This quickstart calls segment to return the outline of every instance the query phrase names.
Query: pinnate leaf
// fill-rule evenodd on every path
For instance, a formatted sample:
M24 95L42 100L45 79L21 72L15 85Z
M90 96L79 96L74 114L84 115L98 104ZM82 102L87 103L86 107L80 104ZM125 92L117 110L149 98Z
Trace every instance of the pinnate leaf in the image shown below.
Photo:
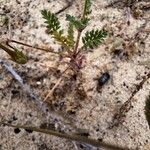
M94 29L90 31L88 31L86 32L84 38L83 36L82 41L83 43L85 48L91 48L92 49L98 47L98 46L104 39L107 35L107 32L104 30L97 30L99 29L95 30Z

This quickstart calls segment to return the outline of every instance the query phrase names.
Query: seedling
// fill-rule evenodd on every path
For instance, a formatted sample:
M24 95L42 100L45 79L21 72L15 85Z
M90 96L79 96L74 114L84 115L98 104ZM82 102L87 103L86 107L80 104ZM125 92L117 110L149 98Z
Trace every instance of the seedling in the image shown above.
M62 50L57 53L58 54L60 58L65 59L63 58L68 58L68 62L69 67L77 73L82 67L83 65L83 59L85 58L84 54L89 51L87 50L89 49L93 49L99 46L99 44L103 41L107 34L108 33L104 30L95 29L86 32L82 39L83 46L79 46L79 44L81 36L82 31L86 28L89 23L90 19L89 16L91 12L91 1L89 0L85 0L85 4L83 13L81 18L75 18L75 17L68 14L66 15L66 19L69 23L67 31L67 35L64 34L64 30L62 29L61 28L60 22L56 15L55 14L51 12L46 10L42 10L41 12L47 26L47 33L51 35L63 48ZM10 42L14 42L26 46L33 47L29 45L19 42L12 40L8 41ZM10 55L9 51L7 49L7 52L11 57L14 60L15 55ZM74 34L75 30L77 31L77 35L76 40ZM44 51L56 53L53 51L45 50ZM0 46L1 48L6 51L6 47L5 50L4 47ZM19 64L21 62L15 61ZM44 49L36 48L42 50ZM23 54L22 57L24 57ZM16 55L18 54L17 52Z
M82 41L83 45L79 47L79 43L81 38L82 31L86 28L89 23L90 19L89 15L91 14L91 0L85 0L85 3L83 13L81 17L77 18L68 14L66 15L66 19L69 23L67 31L67 35L65 35L64 31L61 27L60 22L56 15L56 14L46 10L42 10L41 13L45 21L47 29L47 33L56 41L62 46L62 50L57 52L53 51L55 50L44 49L32 46L18 41L12 40L8 40L7 42L7 46L14 49L14 51L12 51L6 47L4 45L0 44L0 48L4 50L11 56L12 60L18 63L22 64L26 63L26 58L24 54L15 48L10 45L11 42L34 48L48 52L51 52L57 54L62 59L60 60L65 60L66 57L68 66L62 74L66 72L66 70L70 69L76 74L78 73L83 66L83 62L85 58L85 53L87 53L88 49L92 49L97 48L102 41L103 41L107 34L107 33L103 28L102 30L96 29L92 29L91 31L87 31L83 37L82 36ZM75 39L75 29L77 32L77 36ZM60 83L56 83L56 85L58 84ZM61 82L61 80L58 81Z
M64 34L64 30L62 29L59 21L55 14L51 12L46 10L42 10L42 14L46 24L47 24L47 33L51 35L63 48L63 50L59 52L58 52L60 57L63 58L69 58L69 61L67 62L72 70L74 70L76 73L82 68L83 64L83 59L85 58L84 54L87 50L88 48L93 49L97 47L103 40L106 37L107 33L105 30L94 29L90 31L87 31L83 37L82 38L83 47L79 47L79 44L81 36L82 31L86 28L90 20L89 15L91 12L91 8L90 10L91 5L91 1L89 0L85 0L85 4L83 13L82 17L78 19L73 16L67 14L66 17L66 19L69 23L67 33L68 31L67 35ZM77 34L76 41L74 34L76 28Z

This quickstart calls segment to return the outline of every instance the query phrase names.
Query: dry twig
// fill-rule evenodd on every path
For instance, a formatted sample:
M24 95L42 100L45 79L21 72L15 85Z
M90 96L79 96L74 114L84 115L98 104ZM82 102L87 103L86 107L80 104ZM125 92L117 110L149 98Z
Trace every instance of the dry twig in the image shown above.
M132 150L130 149L129 148L116 145L103 142L100 142L89 138L83 137L85 136L80 136L75 134L71 134L61 133L57 131L53 130L44 129L30 126L16 125L12 125L7 123L1 122L0 121L0 125L5 125L11 127L18 128L22 128L28 130L35 131L37 132L46 134L56 136L58 137L67 139L73 141L80 142L86 145L87 148L87 146L92 147L92 146L96 147L100 147L105 148L109 150Z

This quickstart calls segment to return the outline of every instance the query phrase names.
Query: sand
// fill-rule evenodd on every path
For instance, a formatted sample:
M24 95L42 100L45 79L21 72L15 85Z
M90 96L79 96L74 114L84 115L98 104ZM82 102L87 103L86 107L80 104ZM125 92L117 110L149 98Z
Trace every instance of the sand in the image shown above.
M93 0L92 7L91 21L89 25L83 33L94 28L100 28L104 27L108 30L109 34L105 40L98 48L86 53L86 62L84 68L80 70L81 73L75 81L70 75L66 75L62 82L54 92L53 97L48 99L48 105L51 109L64 115L70 120L76 128L84 129L88 132L89 137L101 141L108 142L124 146L135 149L146 150L150 150L150 131L144 113L145 100L149 93L150 89L150 82L149 78L135 95L132 100L132 106L123 119L123 122L116 126L110 128L114 116L122 105L128 100L132 93L136 88L136 84L140 83L143 77L149 73L149 67L138 65L143 61L150 59L150 37L148 32L141 32L133 41L132 48L124 47L121 46L122 42L128 44L140 29L146 29L150 27L148 20L150 9L142 9L150 4L148 0L136 1L130 17L130 25L127 25L127 19L125 14L126 6L125 0L108 7L105 7L113 1L107 0ZM7 0L0 0L0 13L8 14L9 22L6 26L0 26L0 40L4 42L7 38L21 41L33 45L37 45L41 47L53 47L56 52L61 48L58 43L53 40L50 36L46 34L44 21L40 12L41 10L46 9L50 10L55 13L67 5L65 0L38 0L34 1L30 0L15 1ZM17 81L4 68L0 66L0 120L7 120L9 123L26 125L41 126L46 124L50 129L53 125L55 129L59 130L60 126L52 122L52 117L48 121L41 110L34 104L22 89ZM60 77L60 72L64 70L66 66L61 64L57 55L52 54L17 45L27 56L29 60L26 65L20 65L11 61L9 57L5 52L1 51L0 59L2 59L13 67L16 71L30 87L39 98L44 99L48 92L54 85ZM76 150L73 142L55 137L35 132L29 133L22 129L16 134L13 128L0 126L0 150L55 150L59 149L68 150ZM72 5L64 11L57 15L61 22L64 29L68 26L65 20L66 13L78 16L83 6L83 1L75 0ZM110 73L110 79L101 89L97 90L98 82L95 78L99 77L105 72ZM119 55L114 55L111 51L116 49L121 49L129 56ZM116 41L120 41L118 45L116 47Z

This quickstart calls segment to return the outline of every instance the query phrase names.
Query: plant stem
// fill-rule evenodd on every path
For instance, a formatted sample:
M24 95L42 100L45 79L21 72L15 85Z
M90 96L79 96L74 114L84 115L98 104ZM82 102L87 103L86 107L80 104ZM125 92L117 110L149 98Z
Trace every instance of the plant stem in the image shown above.
M81 35L82 32L80 31L78 31L77 39L76 42L73 55L75 55L76 56L78 48Z
M52 48L48 49L41 48L34 46L32 46L28 44L24 43L14 40L8 40L7 43L15 43L29 47L40 50L53 53L56 54L60 54L58 52L54 52L54 50Z
M79 44L82 31L83 30L79 31L81 30L78 30L78 33L76 42L74 52L75 57L80 51L80 49L78 52L78 48ZM81 19L84 19L85 17L85 9L86 9L84 5L84 9Z
M60 55L60 52L55 52L52 48L48 49L46 49L34 46L21 42L14 40L9 40L6 42L9 47L11 47L11 45L9 45L10 42L15 43L29 47L43 51L53 53L59 55ZM66 54L63 54L64 57L69 58L70 58L70 56Z

